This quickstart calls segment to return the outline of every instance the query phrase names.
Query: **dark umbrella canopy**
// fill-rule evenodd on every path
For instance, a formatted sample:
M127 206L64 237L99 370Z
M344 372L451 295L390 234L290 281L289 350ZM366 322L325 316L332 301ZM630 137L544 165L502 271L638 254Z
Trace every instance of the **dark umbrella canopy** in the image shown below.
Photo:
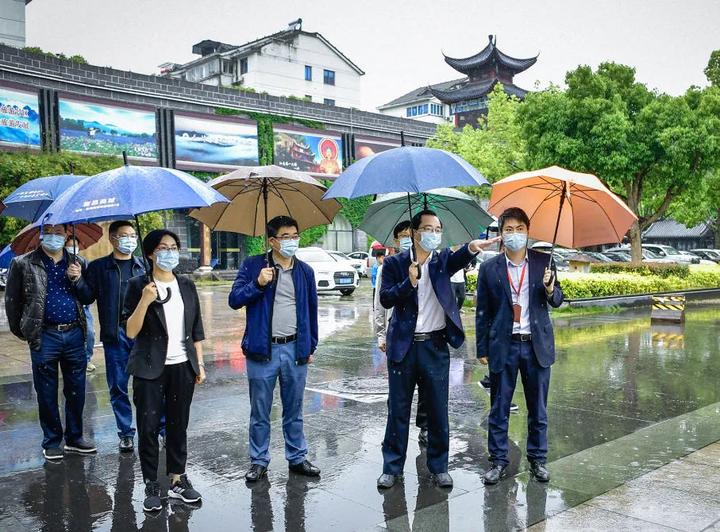
M17 256L37 249L40 245L41 221L27 226L22 230L18 234L13 240L11 244L11 249ZM103 237L103 230L99 225L92 223L82 223L78 224L74 224L72 229L73 234L79 245L79 249L83 250L98 242Z
M4 199L0 208L0 215L20 218L32 222L37 221L56 198L69 187L80 181L87 178L87 176L71 175L58 175L37 178L29 181L20 186Z

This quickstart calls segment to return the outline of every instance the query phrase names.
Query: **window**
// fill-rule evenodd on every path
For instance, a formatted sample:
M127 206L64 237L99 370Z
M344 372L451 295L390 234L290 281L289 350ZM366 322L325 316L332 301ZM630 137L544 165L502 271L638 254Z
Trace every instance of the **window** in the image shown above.
M240 60L240 74L242 75L248 72L248 60L247 58L243 58L241 59Z
M324 100L324 104L334 106L335 104L335 100L333 99L325 98Z
M335 72L330 70L324 70L324 84L331 85L335 85Z
M305 80L308 81L312 81L312 66L306 65L305 66Z
M443 108L442 104L430 104L430 114L438 116L443 116Z
M413 108L409 107L407 108L406 109L406 117L410 117L411 115L411 109Z
M428 104L425 104L420 106L419 114L428 114Z

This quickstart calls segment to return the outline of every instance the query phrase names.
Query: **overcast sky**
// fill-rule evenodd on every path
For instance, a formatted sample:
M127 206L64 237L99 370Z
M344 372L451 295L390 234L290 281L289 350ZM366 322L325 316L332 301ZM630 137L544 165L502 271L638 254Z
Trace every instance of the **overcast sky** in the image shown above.
M703 72L712 49L720 49L720 0L515 0L511 2L479 0L366 0L359 2L320 0L305 1L267 0L33 0L27 7L27 44L50 51L82 55L92 64L155 74L164 61L185 62L192 59L191 46L204 38L239 44L283 29L290 21L302 16L304 30L321 33L367 73L363 79L363 108L371 109L417 87L462 77L443 62L442 52L457 58L475 54L487 44L487 34L496 34L500 50L519 58L541 54L536 65L516 78L516 84L530 90L536 82L562 84L566 72L582 63L595 67L602 61L610 60L635 66L639 80L663 92L680 95L689 85L707 85Z

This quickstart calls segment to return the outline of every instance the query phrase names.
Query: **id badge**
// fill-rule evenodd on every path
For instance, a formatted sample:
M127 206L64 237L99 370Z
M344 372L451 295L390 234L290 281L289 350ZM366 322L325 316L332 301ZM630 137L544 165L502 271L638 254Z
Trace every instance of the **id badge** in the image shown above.
M513 304L513 321L516 323L520 323L522 309L521 305L517 304Z

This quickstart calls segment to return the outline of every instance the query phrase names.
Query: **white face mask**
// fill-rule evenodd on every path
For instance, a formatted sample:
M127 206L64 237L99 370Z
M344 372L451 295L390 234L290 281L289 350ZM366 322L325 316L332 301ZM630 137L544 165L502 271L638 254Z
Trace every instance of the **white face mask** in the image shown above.
M41 244L44 249L50 253L55 253L61 250L64 246L66 237L65 235L49 234L44 234L41 240Z
M400 251L404 251L410 249L412 246L412 238L408 236L399 239L399 249Z

